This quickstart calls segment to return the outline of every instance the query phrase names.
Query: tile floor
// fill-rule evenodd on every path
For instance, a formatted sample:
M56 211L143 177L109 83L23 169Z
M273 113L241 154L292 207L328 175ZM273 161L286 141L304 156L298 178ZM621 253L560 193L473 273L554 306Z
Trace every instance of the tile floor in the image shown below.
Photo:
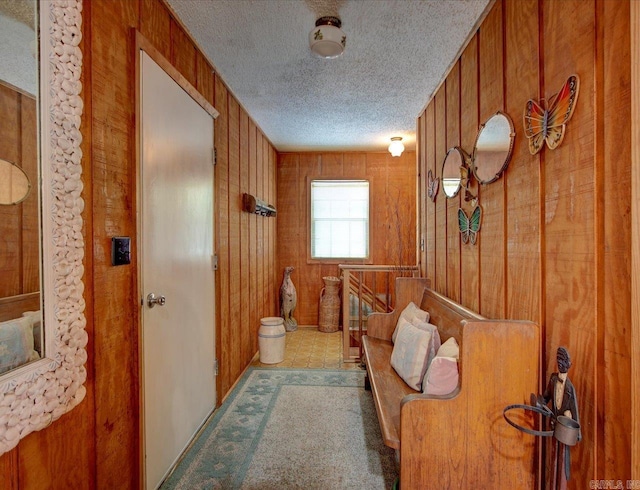
M304 326L293 332L286 332L285 353L283 362L275 364L264 364L260 362L258 353L252 362L251 366L270 367L305 368L344 369L361 369L360 363L348 362L342 362L342 331L331 333L319 332L316 326Z

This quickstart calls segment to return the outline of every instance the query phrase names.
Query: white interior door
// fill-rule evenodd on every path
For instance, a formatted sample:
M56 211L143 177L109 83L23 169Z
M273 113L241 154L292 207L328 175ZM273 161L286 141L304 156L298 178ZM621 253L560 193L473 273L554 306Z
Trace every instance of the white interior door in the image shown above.
M141 74L140 141L141 154L139 214L141 224L140 269L142 304L142 320L145 462L146 488L157 488L216 404L214 363L215 357L214 274L212 265L213 241L213 118L144 52L140 51ZM151 293L165 298L165 304L149 306L147 299Z

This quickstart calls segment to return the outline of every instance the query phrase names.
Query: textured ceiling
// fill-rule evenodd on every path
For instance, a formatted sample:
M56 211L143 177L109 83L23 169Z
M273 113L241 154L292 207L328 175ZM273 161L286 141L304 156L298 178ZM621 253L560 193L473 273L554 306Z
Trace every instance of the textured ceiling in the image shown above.
M406 147L414 148L416 118L440 82L491 0L167 0L231 90L278 151L347 150L379 150L387 147L392 136L402 136ZM337 59L320 59L309 51L308 36L317 18L325 15L337 15L347 36L345 53Z

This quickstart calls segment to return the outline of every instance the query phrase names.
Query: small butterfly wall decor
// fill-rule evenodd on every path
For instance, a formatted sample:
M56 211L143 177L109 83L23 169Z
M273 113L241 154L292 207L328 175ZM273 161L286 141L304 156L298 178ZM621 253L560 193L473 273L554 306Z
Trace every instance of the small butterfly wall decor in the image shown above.
M529 150L532 155L536 154L544 147L545 140L549 149L553 150L560 145L564 137L566 124L570 119L574 111L579 91L579 77L571 74L558 93L549 98L548 102L541 98L540 105L532 99L528 100L525 106L523 121L525 133L529 141Z
M428 196L434 203L439 189L440 178L438 177L434 178L433 174L431 170L429 170L428 173L427 186Z
M462 208L458 208L458 216L459 228L461 235L462 241L465 245L469 242L474 245L476 244L478 232L480 231L482 211L481 207L477 205L469 218Z

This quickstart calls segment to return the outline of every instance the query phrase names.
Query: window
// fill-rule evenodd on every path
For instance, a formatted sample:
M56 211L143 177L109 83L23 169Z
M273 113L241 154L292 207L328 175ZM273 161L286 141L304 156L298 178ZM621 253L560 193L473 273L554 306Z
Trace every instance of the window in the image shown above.
M311 185L311 259L336 258L367 258L369 254L369 182L362 180L312 180Z

